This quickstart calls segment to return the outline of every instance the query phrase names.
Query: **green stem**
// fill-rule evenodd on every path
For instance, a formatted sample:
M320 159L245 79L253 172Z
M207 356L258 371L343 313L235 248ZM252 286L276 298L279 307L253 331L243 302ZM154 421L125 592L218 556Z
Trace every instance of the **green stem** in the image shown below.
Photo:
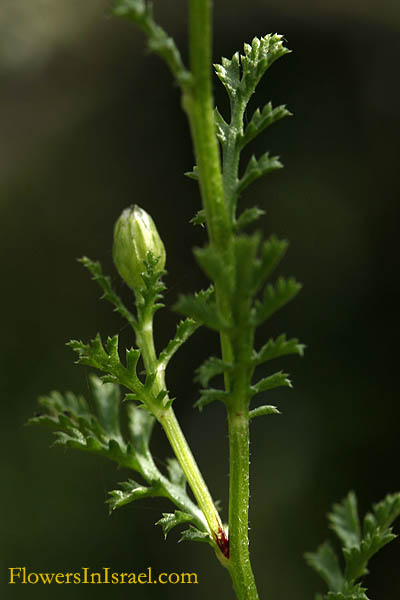
M161 409L154 407L153 413L163 428L184 473L190 487L207 522L211 536L218 549L223 553L226 546L226 539L221 520L215 506L210 493L200 471L178 422L172 407ZM166 388L165 383L165 374L164 369L160 369L155 350L153 331L153 321L150 313L141 323L137 331L137 344L141 351L147 373L157 373L154 388L155 395Z
M215 247L222 256L233 280L234 279L233 228L234 216L224 195L224 188L221 170L218 143L216 139L211 77L211 0L189 0L189 30L192 85L184 92L183 103L189 118L197 163L203 204L205 211L210 244ZM243 396L233 403L228 412L230 447L230 494L229 517L230 558L225 565L229 570L238 600L258 600L258 595L250 563L248 545L249 466L249 440L247 399ZM225 291L217 286L216 291L218 309L224 314L228 321L232 320L232 312L231 300ZM221 333L222 356L225 361L233 363L235 359L231 337L227 334ZM237 154L233 150L228 158L232 165L231 171L237 174L238 160ZM232 196L236 181L228 181L225 186ZM232 391L230 378L225 376L225 386L228 391Z
M185 93L183 100L184 106L188 114L191 128L199 176L201 193L207 221L210 240L220 251L229 252L232 239L232 225L224 198L218 143L215 134L215 124L211 80L211 0L190 0L189 7L189 19L190 59L192 78L192 84Z
M248 526L249 484L249 420L247 411L239 411L234 407L230 407L228 411L229 440L230 452L230 484L229 507L229 536L231 563L229 569L237 597L241 600L258 600L258 595L249 557Z

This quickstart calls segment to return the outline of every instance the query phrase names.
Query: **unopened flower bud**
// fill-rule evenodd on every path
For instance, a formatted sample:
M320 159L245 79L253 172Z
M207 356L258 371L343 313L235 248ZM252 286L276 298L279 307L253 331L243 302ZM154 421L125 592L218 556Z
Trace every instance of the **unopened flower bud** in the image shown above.
M140 292L143 288L144 284L142 275L145 270L145 262L150 252L158 261L157 266L157 270L163 271L166 260L166 254L164 246L153 221L149 214L137 205L124 210L115 225L114 232L113 257L115 265L119 273L128 286L136 293Z

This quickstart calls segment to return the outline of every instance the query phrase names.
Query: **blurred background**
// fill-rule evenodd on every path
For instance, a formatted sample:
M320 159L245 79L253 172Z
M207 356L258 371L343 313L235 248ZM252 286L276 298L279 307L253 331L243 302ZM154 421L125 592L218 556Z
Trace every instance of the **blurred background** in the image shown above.
M199 207L197 184L182 175L194 165L186 119L181 110L179 93L162 61L146 52L144 37L132 24L109 17L108 0L2 0L0 15L0 189L2 340L0 359L1 412L0 583L3 598L167 598L233 598L228 577L205 545L177 544L177 531L165 541L153 523L171 506L161 501L144 501L127 506L109 517L104 503L109 490L128 476L98 458L51 448L52 434L23 425L37 409L36 397L55 388L88 394L88 371L76 365L65 341L121 332L123 343L133 344L123 323L99 297L99 290L75 259L85 254L101 261L121 294L129 298L111 263L112 226L124 207L136 202L153 215L168 251L167 305L171 306L179 293L193 291L206 284L189 249L205 242L204 231L188 223ZM353 488L357 493L362 514L389 491L399 490L400 411L397 388L399 345L399 264L398 237L400 88L398 70L400 51L400 5L392 0L278 0L243 2L217 1L215 8L215 61L232 54L254 36L277 31L284 34L293 53L274 65L260 85L253 105L286 103L295 116L273 126L252 145L255 154L267 149L281 156L286 168L252 185L241 202L243 207L256 204L268 212L260 227L290 240L291 246L279 272L297 277L305 286L298 298L271 320L259 334L259 343L284 331L308 345L304 359L283 358L277 366L291 372L296 389L270 392L266 402L279 405L283 416L258 419L252 426L250 535L255 572L262 598L308 600L325 587L304 563L303 552L315 549L329 534L325 516L331 505ZM226 421L222 406L212 405L201 414L191 407L198 396L191 374L208 354L219 352L216 337L207 331L198 333L172 363L168 381L179 417L215 498L220 498L227 519L228 462ZM33 571L75 571L84 566L122 571L197 571L198 586L135 586L8 586L8 567L24 566ZM371 599L396 600L400 595L399 541L381 551L367 580ZM173 34L186 59L186 1L155 0L156 18ZM157 314L158 345L161 349L174 330L177 317L166 309ZM161 466L170 452L161 432L156 430L152 446ZM226 112L225 91L216 79L215 100Z

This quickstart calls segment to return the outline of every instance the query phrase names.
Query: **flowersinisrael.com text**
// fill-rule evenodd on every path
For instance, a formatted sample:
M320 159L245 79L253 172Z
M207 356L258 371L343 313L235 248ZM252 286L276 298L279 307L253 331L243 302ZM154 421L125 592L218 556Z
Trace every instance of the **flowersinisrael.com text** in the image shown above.
M45 572L29 571L26 566L9 567L9 584L28 584L32 585L41 584L56 584L60 585L67 584L151 584L198 584L198 573L178 573L174 572L170 573L163 572L158 574L153 574L151 566L143 572L120 572L112 571L110 567L104 567L99 570L93 570L88 567L83 567L77 571L59 572Z

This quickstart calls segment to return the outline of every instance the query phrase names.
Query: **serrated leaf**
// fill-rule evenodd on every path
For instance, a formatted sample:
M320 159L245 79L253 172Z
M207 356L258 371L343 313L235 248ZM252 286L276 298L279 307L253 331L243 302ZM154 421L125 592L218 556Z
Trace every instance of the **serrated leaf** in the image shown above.
M361 528L358 514L357 501L354 492L350 492L342 502L334 504L332 512L328 516L331 529L336 533L343 543L345 548L350 548L354 546L359 546L361 539Z
M218 77L224 86L230 98L234 99L240 84L241 79L239 55L237 51L230 60L224 57L221 59L222 64L216 64L214 65L216 73Z
M271 235L268 240L265 240L261 248L260 256L255 263L253 271L253 279L252 286L256 291L260 289L279 263L285 254L288 247L288 243L287 240L279 240L275 235Z
M344 577L340 567L338 558L335 552L329 542L325 542L319 547L315 553L306 553L305 556L308 564L317 571L322 578L328 585L328 589L334 592L341 592L343 589L344 581Z
M155 257L152 252L148 252L146 260L144 262L144 271L141 275L145 287L140 290L140 298L137 299L137 307L139 324L145 322L148 318L149 314L154 316L155 312L165 306L161 301L163 297L163 293L166 288L161 279L166 273L165 269L161 271L158 265L160 257Z
M179 487L183 490L186 490L186 484L187 482L186 477L177 459L173 458L167 458L167 467L169 479L171 482Z
M127 368L121 363L118 351L118 335L107 339L106 348L103 345L100 335L98 333L95 338L86 344L80 341L73 340L67 344L78 354L78 358L77 363L93 367L108 374L103 379L103 381L114 383L119 383L127 387L137 394L137 399L142 399L141 395L143 387L135 372L135 368L139 355L139 350L134 350L128 351L127 355L128 363Z
M91 375L90 380L96 412L100 424L110 437L121 441L122 437L120 429L119 417L120 393L119 386L111 384L102 383L101 380L93 375Z
M137 500L150 497L157 497L165 495L163 487L157 482L150 486L144 486L131 479L127 481L119 484L123 489L121 490L113 490L109 492L110 498L106 501L110 508L110 512L125 505Z
M229 398L229 393L223 390L214 389L212 388L201 390L199 400L195 403L195 407L199 408L200 411L207 405L215 401L219 401L224 402Z
M191 80L191 76L184 66L178 49L175 44L174 40L154 21L152 7L151 3L146 2L143 0L114 0L113 11L115 15L124 17L136 23L144 32L148 38L148 45L149 49L156 53L164 59L179 84L184 87L190 84Z
M262 77L268 68L279 58L290 52L283 44L283 36L279 34L269 34L260 38L254 37L251 44L244 44L244 55L240 56L241 65L243 70L243 74L240 87L242 94L249 98Z
M164 369L176 352L190 337L198 328L200 324L191 318L187 318L187 319L180 321L177 327L175 335L169 342L165 349L159 354L158 364L163 366Z
M174 307L175 310L191 318L195 321L217 331L227 329L228 325L222 317L217 312L217 310L212 287L207 290L203 290L193 295L181 295Z
M137 326L137 321L131 313L126 307L122 301L112 288L110 277L104 275L102 269L101 264L92 260L85 256L78 260L88 269L92 276L92 279L99 284L103 291L102 297L114 305L114 310L119 313L128 321L132 328L136 330Z
M252 360L254 365L259 365L276 358L287 355L294 354L298 354L299 356L303 356L305 345L299 343L297 338L287 339L285 333L275 339L271 339L265 344L262 347L258 352L254 352Z
M169 532L175 527L184 523L193 521L193 516L187 513L178 510L173 513L163 513L163 518L156 522L155 524L162 527L165 539L166 539Z
M253 114L247 126L243 135L239 140L240 146L243 147L268 127L279 120L287 116L291 116L290 111L283 105L273 108L271 102L270 102L264 106L261 111L258 107Z
M129 439L133 447L138 452L143 455L146 455L148 451L149 443L155 420L151 413L140 406L137 406L133 404L127 404L128 428Z
M222 58L222 64L218 64L214 65L217 75L225 87L232 102L238 97L247 103L264 73L277 59L290 51L283 44L283 37L278 34L269 34L261 38L253 38L252 43L244 45L244 55L239 55L238 51L233 55L232 59Z
M265 214L265 211L260 209L257 207L252 207L244 210L238 218L235 227L237 233L242 230L258 219L260 217Z
M243 235L237 236L234 240L235 270L235 287L234 291L235 299L233 303L235 323L241 324L248 320L249 312L249 308L254 291L253 283L254 281L254 270L256 267L256 256L260 238L257 233L251 236Z
M229 130L229 126L218 110L218 108L215 108L215 117L216 135L220 143L223 145L226 143Z
M226 263L220 253L212 246L207 246L203 248L195 248L194 253L197 260L200 265L209 278L218 285L219 283L227 293L231 286L231 275L230 270L227 269Z
M272 405L264 405L259 407L258 407L249 411L249 415L248 415L250 420L254 418L259 416L263 416L273 414L281 414L277 407Z
M265 288L262 300L255 303L253 319L255 325L259 325L295 297L302 287L294 278L285 279L283 278L279 278L275 285L269 284Z
M253 154L248 164L242 177L240 178L236 188L236 194L239 195L254 181L264 175L283 167L282 163L280 162L279 157L275 156L271 157L269 152L265 152L258 160Z
M199 225L203 227L204 227L206 222L206 218L204 209L202 209L196 213L195 217L193 217L190 221L191 224L195 225Z
M197 165L195 165L192 171L188 171L184 173L185 176L189 178L197 181L199 180L199 176L198 169ZM203 209L199 211L198 212L196 216L205 211ZM197 217L195 217L190 221L192 222ZM194 223L197 224L201 224L199 223Z
M284 373L281 371L262 379L255 384L251 386L251 392L253 396L259 393L273 389L277 387L292 387L288 374Z
M194 380L199 383L202 387L206 388L211 378L229 371L232 369L232 365L216 357L209 357L196 371Z
M195 527L191 526L183 532L179 541L180 542L184 541L203 542L210 543L208 544L213 545L210 535L206 532L200 531Z

